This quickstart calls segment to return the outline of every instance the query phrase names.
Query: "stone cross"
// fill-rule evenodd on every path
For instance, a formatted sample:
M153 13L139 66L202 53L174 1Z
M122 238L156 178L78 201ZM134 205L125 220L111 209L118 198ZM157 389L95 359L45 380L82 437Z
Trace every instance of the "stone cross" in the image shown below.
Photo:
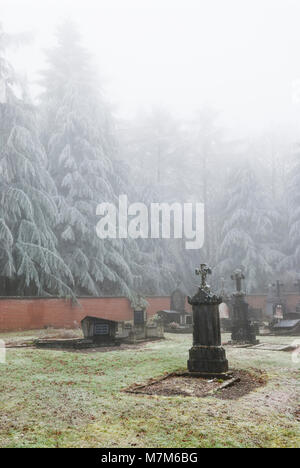
M246 278L245 277L241 269L236 269L234 273L231 275L231 279L236 281L236 286L237 292L241 292L242 290L242 280Z
M276 289L276 297L280 298L281 296L281 287L285 286L283 285L285 284L281 283L280 282L278 279L274 285L273 283L273 287L277 288Z
M209 287L206 282L207 275L211 274L212 272L210 268L205 264L201 264L199 268L195 270L196 275L200 276L201 274L201 282L200 289L207 290Z

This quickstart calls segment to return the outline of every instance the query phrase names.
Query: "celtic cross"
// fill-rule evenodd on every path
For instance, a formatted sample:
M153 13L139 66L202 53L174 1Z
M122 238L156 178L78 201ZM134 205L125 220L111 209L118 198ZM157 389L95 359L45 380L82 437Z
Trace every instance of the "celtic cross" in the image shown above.
M242 280L246 278L245 277L241 269L236 269L232 275L231 274L231 279L236 281L236 288L237 292L241 292L242 290Z
M209 287L206 282L207 275L211 274L212 272L210 268L205 264L201 264L199 268L195 270L196 275L201 276L201 282L200 289L206 290L210 288Z

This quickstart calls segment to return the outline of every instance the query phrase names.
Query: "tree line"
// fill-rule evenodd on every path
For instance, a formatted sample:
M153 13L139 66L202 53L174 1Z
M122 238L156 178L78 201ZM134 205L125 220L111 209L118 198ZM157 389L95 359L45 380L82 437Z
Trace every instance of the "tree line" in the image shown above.
M221 277L228 278L234 268L243 265L246 274L248 292L264 288L278 275L285 275L288 281L295 280L299 272L300 238L300 156L283 137L263 135L255 141L231 139L218 125L216 112L204 108L189 122L178 121L167 110L159 108L127 121L115 118L106 99L92 59L82 44L79 32L73 24L66 23L58 28L56 46L46 52L46 67L40 73L41 92L36 102L32 101L25 81L19 78L6 57L7 50L17 39L0 30L0 295L55 295L73 297L77 295L125 295L134 301L137 295L168 294L180 283L187 291L194 287L193 269L201 262L208 262L214 269L214 286L219 287ZM120 194L127 194L130 200L149 204L153 202L203 202L205 206L205 245L200 251L186 251L182 239L99 239L96 234L96 206L102 202L117 202Z

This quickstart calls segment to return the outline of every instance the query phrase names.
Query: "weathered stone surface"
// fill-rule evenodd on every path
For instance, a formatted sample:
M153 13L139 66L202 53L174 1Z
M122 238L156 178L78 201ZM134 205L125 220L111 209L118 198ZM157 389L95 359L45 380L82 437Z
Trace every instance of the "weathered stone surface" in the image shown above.
M249 305L244 300L243 296L234 296L232 302L232 331L231 338L233 342L238 342L255 344L257 342L255 329L248 317L249 317Z
M86 316L81 322L81 325L85 340L86 339L92 340L95 344L102 345L114 345L116 341L116 337L118 328L118 322L102 318Z
M225 350L220 346L193 346L190 350L189 354L188 367L189 372L191 372L216 375L224 373L228 371L228 362L226 358Z
M206 276L212 272L205 264L202 264L199 270L196 270L196 274L201 274L202 278L201 285L196 295L192 298L187 298L193 309L193 346L189 352L188 368L189 372L194 373L214 376L228 372L228 362L226 358L225 351L221 346L221 342L220 323L218 306L222 302L222 298L211 293L209 287L206 283Z
M245 277L240 269L236 269L231 278L236 281L236 292L233 294L231 303L232 311L232 330L231 339L233 343L237 343L254 344L258 343L256 336L255 327L251 324L251 320L249 320L249 306L245 299L245 294L242 290L242 281Z

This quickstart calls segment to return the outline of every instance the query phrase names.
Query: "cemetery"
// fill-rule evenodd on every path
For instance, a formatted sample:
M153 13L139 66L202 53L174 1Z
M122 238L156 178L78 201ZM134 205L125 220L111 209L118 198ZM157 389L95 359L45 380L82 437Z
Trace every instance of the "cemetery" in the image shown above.
M59 338L59 329L45 330L46 338L36 336L41 332L34 330L0 333L7 344L7 360L9 364L1 375L1 393L9 391L11 402L9 407L3 407L1 419L8 422L0 443L6 446L33 446L58 447L72 447L111 446L115 447L174 446L179 443L184 447L294 447L299 445L299 364L298 360L299 342L287 336L261 335L259 344L253 337L241 284L244 275L238 269L232 274L237 287L233 294L234 317L232 333L221 333L219 311L222 298L213 292L207 281L213 271L204 263L195 271L200 278L200 285L194 295L186 299L192 310L192 333L181 334L165 333L162 321L158 317L159 331L147 333L152 324L146 321L147 315L141 298L135 303L131 322L122 322L90 316L85 316L71 338ZM40 393L50 391L52 396L45 402ZM179 309L186 307L176 288L175 298L182 300ZM178 308L172 294L169 308ZM239 328L238 340L234 340L236 328L235 319ZM48 418L47 428L43 422L45 413ZM16 416L21 406L23 415ZM212 418L219 423L212 426ZM30 388L30 393L23 391ZM150 419L145 415L151 413Z
M299 29L300 3L295 0L225 1L143 0L1 0L0 35L0 448L93 448L91 464L121 462L131 466L155 461L158 453L166 464L192 452L200 466L198 448L300 448L300 88ZM135 449L149 456L148 460L136 456Z
M157 380L168 374L187 371L188 351L192 345L191 335L165 334L165 340L140 344L123 349L113 348L101 348L69 352L49 349L17 348L7 348L7 366L1 369L0 385L2 398L0 446L17 447L137 447L299 447L299 396L296 389L299 384L299 364L291 362L292 352L273 351L225 346L230 369L238 369L235 377L245 381L212 393L221 384L212 378L205 380L207 384L204 389L197 379L188 376L180 377L180 382L173 381L170 388L167 378L165 387L142 390L135 394L127 391L138 385L146 386L151 378ZM271 341L289 345L292 339L285 337L260 337L265 346ZM30 331L13 335L14 340L30 338L34 332ZM0 335L8 344L12 337L12 333ZM230 340L230 334L225 334L222 341Z

